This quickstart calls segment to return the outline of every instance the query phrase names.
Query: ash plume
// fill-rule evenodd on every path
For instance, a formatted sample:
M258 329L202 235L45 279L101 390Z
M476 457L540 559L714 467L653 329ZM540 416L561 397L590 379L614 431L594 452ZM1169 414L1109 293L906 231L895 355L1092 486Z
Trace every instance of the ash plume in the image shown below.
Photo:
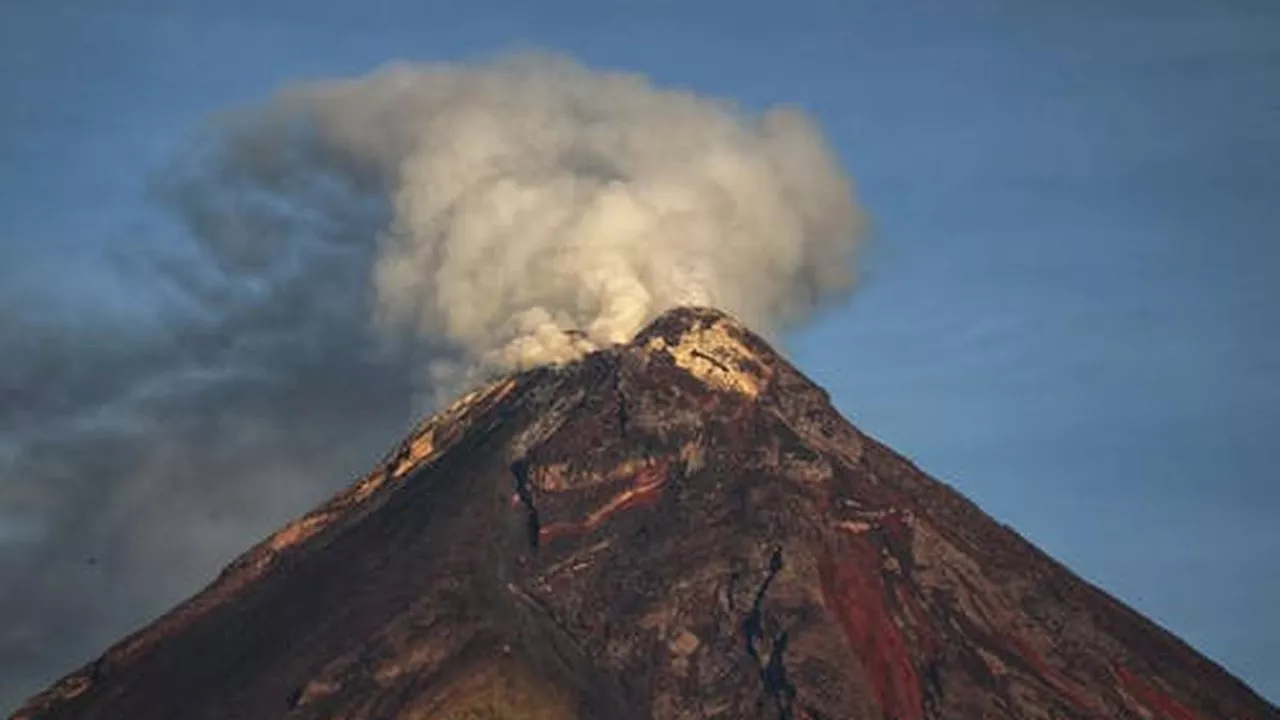
M271 529L352 479L393 444L414 414L445 400L492 374L563 361L628 338L659 313L682 304L717 305L765 334L783 331L850 290L863 220L851 187L814 123L796 108L752 113L683 90L658 88L641 76L591 70L561 56L526 54L476 65L394 64L360 77L287 86L265 104L221 114L155 182L156 195L179 225L150 256L130 258L126 271L154 302L152 312L125 317L86 310L73 319L30 309L39 305L11 298L0 306L0 613L0 707L11 705L211 579L219 567Z

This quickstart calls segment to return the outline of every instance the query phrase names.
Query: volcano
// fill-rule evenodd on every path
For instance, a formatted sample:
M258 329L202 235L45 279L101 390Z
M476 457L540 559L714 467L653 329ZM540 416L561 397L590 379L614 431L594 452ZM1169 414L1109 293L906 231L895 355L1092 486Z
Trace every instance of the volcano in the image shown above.
M1147 720L1275 720L1280 711L1187 645L1063 567L960 495L842 419L825 393L741 324L719 311L681 307L660 317L630 343L596 352L568 365L535 369L488 385L417 427L372 473L239 557L206 589L31 700L13 717L28 720L345 718L438 720L472 718L903 720L979 718L1129 718Z

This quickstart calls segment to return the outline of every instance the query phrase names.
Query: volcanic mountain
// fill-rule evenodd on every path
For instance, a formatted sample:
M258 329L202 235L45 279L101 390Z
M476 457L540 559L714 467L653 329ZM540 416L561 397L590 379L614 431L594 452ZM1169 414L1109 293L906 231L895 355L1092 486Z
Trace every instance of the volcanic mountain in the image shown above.
M1058 564L945 485L853 427L832 408L828 395L732 318L713 310L683 308L660 317L629 344L597 352L569 365L531 370L486 386L420 426L373 473L237 559L205 590L30 701L15 718L118 720L316 718L445 720L466 718L727 719L1119 718L1185 720L1276 720L1280 712L1212 662Z

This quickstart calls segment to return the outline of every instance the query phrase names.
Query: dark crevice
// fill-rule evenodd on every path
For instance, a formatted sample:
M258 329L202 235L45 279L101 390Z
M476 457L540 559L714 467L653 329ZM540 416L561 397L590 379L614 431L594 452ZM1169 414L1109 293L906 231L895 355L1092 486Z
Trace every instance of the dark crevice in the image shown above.
M780 630L773 640L768 663L762 673L766 691L773 699L778 712L779 720L790 720L793 716L793 705L796 695L796 687L789 679L784 659L789 639L787 630Z
M693 349L691 353L693 356L705 360L728 374L734 371L724 363L709 354L697 349Z
M793 705L797 694L796 687L789 679L784 657L789 641L789 636L785 628L769 633L769 653L767 661L761 661L760 643L766 638L766 631L763 604L766 593L783 566L782 550L780 546L774 549L770 559L768 574L758 590L750 611L742 623L742 630L745 637L747 653L761 666L760 675L767 698L772 701L778 712L778 720L792 720L794 713Z
M621 386L621 369L615 369L612 378L612 390L618 406L617 415L620 439L625 442L628 438L629 425L630 421L629 410L627 400Z
M926 708L929 714L936 715L940 710L944 697L944 693L939 670L939 663L935 659L926 666L924 675L925 685L925 696L924 700Z
M526 512L527 541L532 549L538 552L541 527L537 509L533 500L532 489L529 481L527 461L519 460L511 465L511 471L514 477L515 491Z
M757 645L759 640L763 638L763 601L769 587L782 567L782 560L781 547L776 547L771 555L769 571L763 583L757 591L751 610L744 621L742 627L745 636L747 652L756 660L760 660Z

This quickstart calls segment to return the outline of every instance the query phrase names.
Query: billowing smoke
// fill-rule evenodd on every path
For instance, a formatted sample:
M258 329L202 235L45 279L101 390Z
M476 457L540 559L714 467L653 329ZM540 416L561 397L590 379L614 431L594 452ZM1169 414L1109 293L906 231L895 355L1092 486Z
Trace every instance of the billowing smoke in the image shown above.
M32 312L30 303L0 304L0 665L0 705L13 702L209 580L222 564L276 525L352 479L394 443L416 411L415 396L438 402L489 375L572 357L628 338L657 313L681 304L710 304L731 311L764 333L783 331L850 287L861 221L850 187L815 126L801 111L783 108L754 115L685 91L657 88L640 76L592 71L560 57L524 55L479 66L395 64L362 78L289 86L264 106L237 110L215 119L154 186L180 228L166 235L165 251L130 259L126 272L154 303L154 312L122 317L84 311L75 321Z
M240 206L209 208L203 221L253 247L253 261L276 259L289 249L277 239L297 219L276 216L281 203L311 219L334 214L334 202L364 201L355 213L374 209L358 241L376 243L372 283L380 323L456 353L455 362L436 362L434 374L469 375L570 359L586 350L626 340L659 312L681 304L710 304L732 311L764 333L802 318L819 302L848 287L859 222L849 185L813 124L795 109L773 109L756 118L688 92L658 89L639 76L593 72L564 59L525 55L483 67L396 65L360 79L314 83L288 89L267 106L231 118L215 162L217 182L234 176L238 191L272 203L247 229Z

